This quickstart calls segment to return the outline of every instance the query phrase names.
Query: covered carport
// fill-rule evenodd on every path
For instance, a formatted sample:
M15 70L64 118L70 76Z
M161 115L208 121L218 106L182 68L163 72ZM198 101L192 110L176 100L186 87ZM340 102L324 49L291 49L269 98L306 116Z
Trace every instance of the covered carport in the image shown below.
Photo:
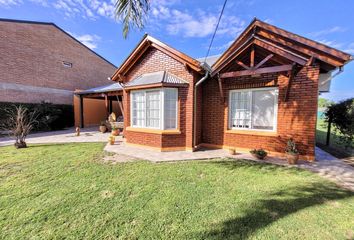
M114 83L112 84L98 87L85 90L76 90L74 93L74 103L75 121L75 125L83 128L86 126L99 125L101 121L107 120L109 116L113 111L118 118L124 118L123 116L124 114L122 101L123 95L123 89L119 83Z

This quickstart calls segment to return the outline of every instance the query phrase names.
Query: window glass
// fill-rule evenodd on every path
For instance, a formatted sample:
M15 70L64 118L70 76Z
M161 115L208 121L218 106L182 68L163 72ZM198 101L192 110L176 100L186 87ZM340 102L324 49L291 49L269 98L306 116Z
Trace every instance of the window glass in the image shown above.
M277 94L278 90L273 88L274 89L264 89L244 90L230 91L230 97L229 124L230 128L250 129L265 130L274 130L276 126L276 116L277 98Z

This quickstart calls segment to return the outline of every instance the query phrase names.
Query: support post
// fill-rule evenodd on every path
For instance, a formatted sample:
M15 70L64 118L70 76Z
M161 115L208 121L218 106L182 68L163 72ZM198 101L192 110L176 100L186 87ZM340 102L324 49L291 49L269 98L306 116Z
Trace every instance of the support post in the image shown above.
M110 98L109 103L109 113L110 115L113 111L113 108L112 101Z
M80 128L84 128L84 121L83 106L83 96L81 95L79 96L80 100Z
M106 93L104 97L106 112L106 116L108 119L109 113L108 98L107 94Z
M218 84L221 98L223 103L225 103L225 99L222 85L222 79L220 78L220 74L217 75L218 79Z
M326 146L329 146L330 144L331 127L332 121L330 117L328 120L327 132L326 141Z

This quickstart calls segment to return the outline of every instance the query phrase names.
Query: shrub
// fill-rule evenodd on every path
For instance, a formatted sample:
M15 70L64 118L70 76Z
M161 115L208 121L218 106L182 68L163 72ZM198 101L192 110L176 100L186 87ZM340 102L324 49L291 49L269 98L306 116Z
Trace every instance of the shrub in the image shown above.
M325 113L325 118L326 122L332 123L335 127L334 131L337 131L341 133L340 140L347 147L353 147L354 133L354 97L349 99L345 100L338 103L330 105L327 109Z
M7 116L6 111L12 111L20 105L27 109L29 113L30 112L34 112L38 115L37 119L38 123L33 130L35 131L39 131L58 130L63 129L67 127L72 127L74 124L74 119L73 106L69 105L56 104L48 103L43 102L38 104L24 103L10 103L0 102L0 122L4 122L7 120Z

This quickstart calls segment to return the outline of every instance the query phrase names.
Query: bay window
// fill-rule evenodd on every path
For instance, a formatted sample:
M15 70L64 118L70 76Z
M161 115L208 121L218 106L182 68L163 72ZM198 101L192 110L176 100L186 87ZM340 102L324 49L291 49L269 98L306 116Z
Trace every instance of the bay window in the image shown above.
M131 92L131 123L132 127L147 128L159 129L163 130L172 129L177 129L177 115L178 93L178 89L172 88L162 88L160 89L154 89L134 91Z
M229 129L244 129L257 130L274 131L276 130L277 118L278 92L278 88L262 88L258 89L252 89L234 90L230 91L229 102Z

